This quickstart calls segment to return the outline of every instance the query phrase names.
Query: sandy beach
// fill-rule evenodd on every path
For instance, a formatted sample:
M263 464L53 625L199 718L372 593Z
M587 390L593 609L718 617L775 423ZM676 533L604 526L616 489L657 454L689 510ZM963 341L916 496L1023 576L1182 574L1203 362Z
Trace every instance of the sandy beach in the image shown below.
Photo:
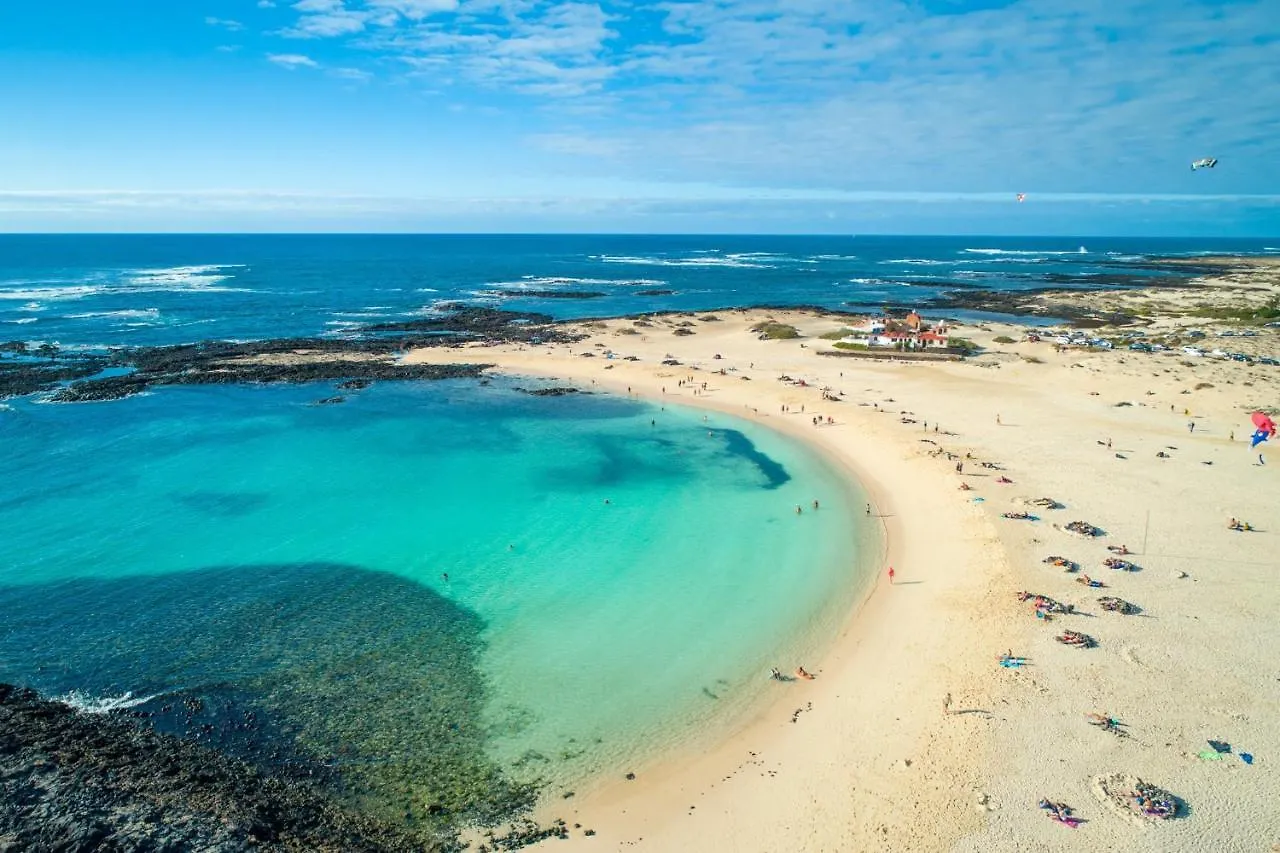
M404 360L413 363L486 362L504 374L539 377L563 384L751 418L821 449L869 489L889 547L876 585L824 660L802 662L817 679L780 683L760 674L766 709L703 754L663 756L545 809L574 828L565 849L786 851L939 850L1278 850L1280 840L1280 633L1274 629L1280 567L1280 459L1269 442L1251 453L1249 411L1280 411L1280 367L1184 354L1076 347L1025 341L1027 329L1011 324L966 325L957 332L983 347L983 354L958 362L879 361L823 355L846 318L811 311L737 310L565 324L590 336L577 344L442 347L413 351ZM1124 292L1080 297L1142 307L1146 338L1205 329L1204 345L1280 355L1280 330L1217 317L1202 302L1274 299L1278 270L1259 266L1188 291ZM1139 778L1180 798L1180 818L1144 821L1099 796L1113 773ZM1041 619L1021 591L1048 596L1077 610ZM798 339L764 340L751 328L766 319L796 327ZM1043 798L1070 806L1079 826L1058 823L1036 804ZM1108 569L1109 547L1126 546L1133 571ZM1085 633L1097 646L1081 649L1054 641L1064 630ZM1109 594L1137 606L1131 616L1105 610L1097 600ZM1106 535L1083 539L1063 529L1074 520L1096 525ZM1114 720L1119 733L1090 724L1090 713ZM1079 564L1076 572L1043 562L1052 555ZM1007 650L1027 665L1005 668L997 660ZM1247 325L1256 337L1215 336ZM1230 530L1231 518L1249 522L1253 531ZM1034 520L1006 519L1005 512L1028 512ZM1043 497L1062 505L1052 510L1032 503ZM1086 587L1085 574L1107 588Z

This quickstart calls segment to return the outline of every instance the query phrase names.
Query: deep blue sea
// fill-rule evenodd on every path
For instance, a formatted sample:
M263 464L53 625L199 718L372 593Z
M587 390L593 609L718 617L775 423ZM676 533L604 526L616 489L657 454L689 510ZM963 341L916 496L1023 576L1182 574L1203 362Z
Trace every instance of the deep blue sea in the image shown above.
M560 318L617 315L664 309L695 310L757 304L809 304L841 308L912 302L955 287L1024 289L1044 286L1048 274L1076 277L1087 287L1089 274L1168 274L1131 266L1149 257L1187 257L1219 253L1280 253L1275 240L889 237L441 236L0 236L0 340L57 341L65 346L173 343L215 338L245 339L320 334L341 335L364 323L427 316L443 303L456 301L546 312ZM512 297L498 292L568 290L604 293L600 298L580 300ZM647 291L674 291L663 295L640 295Z
M883 544L859 508L863 497L825 459L769 430L729 417L599 395L542 398L516 393L513 380L376 383L339 406L314 406L334 385L167 387L115 402L59 405L28 397L0 402L0 676L92 709L133 708L160 726L268 764L311 763L340 773L344 790L357 801L396 814L428 808L481 816L502 779L570 786L597 773L613 773L740 718L780 686L764 674L817 660L873 577ZM847 307L910 300L957 286L1031 288L1053 275L1152 271L1128 266L1152 255L1278 251L1266 242L963 238L373 236L0 236L0 339L88 347L347 334L363 323L426 316L457 300L575 317L771 303ZM605 293L585 301L497 294L565 289Z

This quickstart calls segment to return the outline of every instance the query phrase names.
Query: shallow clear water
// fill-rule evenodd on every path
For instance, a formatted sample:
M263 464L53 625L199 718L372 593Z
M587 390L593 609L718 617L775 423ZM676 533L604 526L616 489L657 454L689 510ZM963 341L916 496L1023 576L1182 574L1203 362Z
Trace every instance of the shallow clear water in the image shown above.
M861 567L880 556L875 531L866 529L859 498L823 458L769 431L728 417L598 395L540 398L513 392L513 382L378 383L339 405L314 406L333 386L169 388L120 402L58 406L20 399L0 419L5 477L0 492L0 608L0 678L87 700L193 691L240 697L272 718L282 738L342 761L426 760L444 739L463 740L518 778L569 782L732 720L770 687L766 672L810 661L832 637L868 578Z

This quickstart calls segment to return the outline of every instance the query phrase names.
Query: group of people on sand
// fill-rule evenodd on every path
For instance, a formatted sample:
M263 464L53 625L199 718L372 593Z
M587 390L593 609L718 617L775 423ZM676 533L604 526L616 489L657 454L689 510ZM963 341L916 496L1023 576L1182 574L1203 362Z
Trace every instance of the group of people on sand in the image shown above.
M1229 529L1237 531L1253 531L1254 529L1250 523L1242 521L1232 517L1229 522L1228 527Z
M806 670L803 666L798 666L794 673L794 678L789 678L783 675L779 669L775 667L771 668L770 675L771 679L779 681L784 681L793 680L796 678L806 680L813 680L817 677Z

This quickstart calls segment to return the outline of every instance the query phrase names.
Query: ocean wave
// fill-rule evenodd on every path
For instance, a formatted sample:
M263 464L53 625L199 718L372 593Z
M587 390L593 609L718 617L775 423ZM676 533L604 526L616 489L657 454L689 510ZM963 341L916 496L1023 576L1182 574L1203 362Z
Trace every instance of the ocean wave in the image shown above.
M1025 257L1058 256L1074 255L1084 253L1082 248L1074 251L1040 251L1018 250L1009 250L986 248L966 248L961 251L972 254L1004 256Z
M883 265L895 264L913 266L948 266L962 263L962 261L956 260L922 259L914 258L905 258L901 259L891 259L878 262Z
M112 711L131 708L145 703L155 698L161 694L137 697L131 692L127 692L119 696L94 697L77 690L73 690L63 695L52 698L55 700L85 713L94 714L104 714Z
M27 300L29 304L38 304L39 300L55 301L82 298L104 292L104 287L97 285L77 285L68 287L43 287L8 289L0 289L0 299L7 300Z
M36 322L39 318L31 317L21 318L2 321L11 324L23 325Z
M116 318L136 318L159 319L161 313L155 307L145 309L130 309L114 311L90 312L66 315L66 319L93 319Z
M812 260L819 261L849 261L858 260L858 256L833 254L819 254L821 255L810 256Z
M727 256L714 256L675 258L645 257L639 256L615 256L606 255L596 257L601 263L622 264L644 266L687 267L719 267L765 269L773 269L773 266L744 259Z
M654 279L642 279L636 278L614 279L579 277L524 276L520 280L491 282L486 283L485 287L509 289L552 289L557 287L588 286L633 286L640 287L665 285L665 281Z
M875 278L852 278L847 280L849 283L860 284L874 284L885 283L885 279Z

